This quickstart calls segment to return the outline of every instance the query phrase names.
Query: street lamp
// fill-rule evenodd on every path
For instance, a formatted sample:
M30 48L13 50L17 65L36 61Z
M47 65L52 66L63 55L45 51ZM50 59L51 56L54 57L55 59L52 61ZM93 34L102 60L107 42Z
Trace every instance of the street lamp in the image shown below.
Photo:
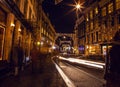
M81 10L81 5L78 3L75 5L76 11L77 21L79 17L79 9L81 12L80 8Z
M80 4L77 4L76 7L78 10L80 8Z
M82 8L85 8L83 6L84 2L81 3L80 0L79 2L75 2L75 5L77 18L78 19L79 12L82 12Z

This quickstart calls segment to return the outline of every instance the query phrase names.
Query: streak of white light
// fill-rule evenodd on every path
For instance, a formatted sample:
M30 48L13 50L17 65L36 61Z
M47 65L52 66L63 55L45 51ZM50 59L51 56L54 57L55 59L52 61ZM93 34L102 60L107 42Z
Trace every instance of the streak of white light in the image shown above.
M75 87L75 86L70 80L64 73L58 65L54 62L55 65L58 71L62 77L68 87Z
M68 62L72 62L86 65L99 68L103 69L105 64L103 63L95 62L81 59L68 58L60 57L60 59L70 61Z
M78 60L85 61L85 62L94 64L99 65L105 65L105 63L103 63L91 61L80 59L75 59ZM70 60L74 60L74 58L69 58Z

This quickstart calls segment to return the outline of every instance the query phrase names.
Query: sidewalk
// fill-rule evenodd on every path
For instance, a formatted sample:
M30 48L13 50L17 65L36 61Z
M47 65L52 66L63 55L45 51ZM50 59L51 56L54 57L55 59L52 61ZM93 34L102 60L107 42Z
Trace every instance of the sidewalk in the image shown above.
M58 73L54 65L47 66L42 69L42 70L43 71L39 70L34 73L32 73L32 69L30 64L25 70L20 72L19 76L16 77L11 75L12 76L5 77L7 78L0 79L1 80L0 83L0 87L66 87L64 82L60 75Z

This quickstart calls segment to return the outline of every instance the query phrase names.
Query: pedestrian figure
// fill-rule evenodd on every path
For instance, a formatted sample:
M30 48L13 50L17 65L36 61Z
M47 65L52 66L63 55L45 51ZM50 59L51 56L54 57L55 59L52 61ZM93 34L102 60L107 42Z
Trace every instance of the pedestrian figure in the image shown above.
M13 48L13 58L14 70L14 75L17 76L18 74L18 48L19 47L15 46Z
M35 44L30 53L30 54L32 62L32 71L33 73L36 72L36 71L38 67L38 62L39 52L37 47L36 46Z
M17 76L19 71L22 69L23 61L24 54L22 48L18 46L15 46L13 49L13 55L14 69L14 75Z
M107 73L105 77L107 78L105 78L107 82L106 85L106 87L120 87L120 32L119 31L117 32L116 33L113 39L113 43L112 47L109 52L109 60Z
M23 64L24 56L24 52L22 48L22 47L19 46L18 49L18 61L19 71L23 70Z

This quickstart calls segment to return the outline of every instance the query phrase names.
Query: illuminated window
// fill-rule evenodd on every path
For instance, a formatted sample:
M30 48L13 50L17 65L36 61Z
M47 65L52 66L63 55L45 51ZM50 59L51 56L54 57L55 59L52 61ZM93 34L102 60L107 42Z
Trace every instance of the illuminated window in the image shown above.
M90 18L93 19L93 11L90 11Z
M108 13L114 12L113 11L113 3L110 3L108 6Z
M41 30L41 33L43 33L43 27Z
M95 14L98 14L98 7L96 7L95 10Z
M89 17L87 13L86 17L86 21L89 21Z
M116 9L119 9L120 7L120 0L116 0Z
M90 25L90 29L93 30L93 22L91 22Z
M106 7L105 7L103 8L102 9L102 16L106 16Z

